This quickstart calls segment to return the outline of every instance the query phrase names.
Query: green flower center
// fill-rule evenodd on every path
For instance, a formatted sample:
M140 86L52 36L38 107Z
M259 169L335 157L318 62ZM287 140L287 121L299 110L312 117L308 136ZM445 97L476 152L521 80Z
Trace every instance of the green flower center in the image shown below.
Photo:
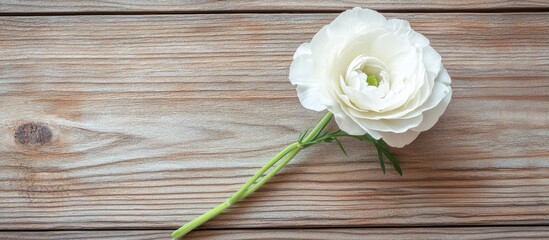
M377 78L376 79L375 75L368 75L368 76L366 80L366 81L370 87L371 86L377 87L379 86L379 82Z

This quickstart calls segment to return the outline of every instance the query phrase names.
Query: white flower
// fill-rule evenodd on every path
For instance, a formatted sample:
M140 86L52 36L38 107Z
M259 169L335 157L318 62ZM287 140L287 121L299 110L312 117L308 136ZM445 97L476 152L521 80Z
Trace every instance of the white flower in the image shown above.
M451 98L451 79L441 62L441 57L430 45L429 41L423 35L412 30L408 22L396 19L388 20L378 12L369 9L355 8L342 13L331 23L323 27L313 38L310 43L304 43L296 50L289 74L290 81L296 86L299 100L305 108L317 111L328 110L334 114L335 119L341 130L353 135L362 135L367 133L377 139L381 138L391 146L401 147L413 141L421 132L429 129L435 124L446 108Z

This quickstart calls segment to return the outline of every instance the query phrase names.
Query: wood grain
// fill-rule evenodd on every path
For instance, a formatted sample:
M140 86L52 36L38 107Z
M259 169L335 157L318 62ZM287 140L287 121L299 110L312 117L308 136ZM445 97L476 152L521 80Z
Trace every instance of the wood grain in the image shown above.
M50 12L57 13L132 12L256 12L291 11L341 11L358 6L387 11L401 10L412 11L428 11L439 10L443 11L470 10L505 10L520 9L541 10L549 8L549 2L542 0L472 0L450 1L428 0L398 0L394 1L374 0L356 0L334 1L329 0L273 1L263 1L259 0L243 1L186 0L182 1L170 0L156 0L152 1L138 0L106 0L86 1L64 0L57 1L33 0L7 0L0 3L0 13L46 13Z
M135 229L174 228L223 201L274 154L297 137L300 132L316 123L322 115L303 109L286 77L293 52L301 42L308 41L320 27L332 20L335 14L230 14L226 15L196 15L0 17L0 229ZM404 177L381 173L372 147L354 142L344 142L351 156L347 161L333 144L307 150L259 192L204 226L208 228L300 227L431 226L492 224L549 224L549 116L549 26L547 13L426 14L389 14L410 21L417 30L424 33L443 57L443 61L453 78L454 99L439 123L407 148L394 150L402 162ZM44 127L51 135L48 141L18 141L16 131L25 124ZM26 136L43 140L41 131L30 131Z
M272 229L238 230L200 230L189 233L185 239L234 240L270 239L274 240L283 239L321 239L331 240L336 239L355 240L379 240L383 239L400 240L411 239L434 240L468 240L537 239L549 239L549 232L546 227L532 227L486 227L480 228L476 227L442 228L381 228L321 229ZM158 239L165 239L169 238L170 231L164 230L133 231L121 230L119 231L57 231L13 232L0 232L4 240L52 240L75 239L91 239L114 240L130 239L135 240Z

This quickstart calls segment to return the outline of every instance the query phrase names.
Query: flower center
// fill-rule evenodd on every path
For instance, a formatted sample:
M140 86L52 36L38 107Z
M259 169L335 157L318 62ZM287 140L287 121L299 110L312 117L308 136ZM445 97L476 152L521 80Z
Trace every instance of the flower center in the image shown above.
M353 60L348 66L344 80L347 86L356 90L362 94L369 95L375 95L381 98L385 96L389 91L390 85L388 70L387 66L379 58L364 55L360 55Z
M366 80L369 86L373 86L377 87L379 86L379 82L376 77L375 75L368 75L367 79Z

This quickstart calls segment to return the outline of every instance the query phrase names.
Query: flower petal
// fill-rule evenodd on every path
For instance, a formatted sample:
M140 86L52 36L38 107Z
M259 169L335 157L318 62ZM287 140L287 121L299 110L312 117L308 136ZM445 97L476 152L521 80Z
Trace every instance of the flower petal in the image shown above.
M411 118L423 113L424 112L432 109L439 105L442 100L449 94L451 95L451 87L449 86L450 78L446 70L447 69L442 68L442 70L435 81L433 88L428 97L422 105L417 107L412 111L401 117L402 118Z
M423 57L423 62L429 79L435 79L442 68L441 57L432 47L428 46L427 46L422 49Z
M361 128L357 123L336 104L335 104L328 107L328 110L334 114L334 117L336 122L340 129L352 135L363 135L367 133L365 129Z
M409 130L409 131L402 133L383 132L379 132L379 135L380 133L382 139L389 145L393 147L397 147L400 148L410 143L418 137L419 134L420 133L412 130Z
M336 55L346 48L349 40L368 33L369 31L385 25L387 20L382 14L372 10L356 7L342 13L337 17L330 24L326 25L315 35L311 41L311 48L313 53L318 61L319 70L326 69L326 66L331 66L337 60L334 56Z
M399 19L389 19L387 22L387 27L388 25L390 29L397 34L399 38L406 39L414 46L417 48L421 48L429 45L430 43L428 39L426 37L412 29L408 21L403 20Z
M303 55L310 55L312 54L311 47L310 43L302 43L297 49L293 56L293 59L295 59Z
M310 44L302 44L297 50L290 68L289 78L292 84L296 86L297 94L301 103L305 108L316 111L322 111L326 109L326 102L328 97L323 90L322 83L315 78L312 55L310 53Z
M367 127L369 129L384 132L402 133L419 126L422 124L423 116L421 115L416 116L416 117L408 119L382 119L378 120L360 119L356 119L363 127Z
M364 9L356 7L340 14L333 22L328 25L329 28L327 29L330 35L343 37L347 38L349 33L357 34L361 34L365 33L364 29L368 30L375 26L380 26L386 24L387 20L383 15L375 11L368 9Z
M296 89L297 89L297 94L300 101L303 106L304 107L311 110L318 111L322 111L326 109L325 100L322 96L324 95L320 93L323 91L321 89L317 87L313 87L306 85L298 85Z
M423 113L423 122L418 126L412 129L415 131L425 131L433 127L443 113L447 107L451 99L452 94L451 89L450 90L442 100L437 106Z

